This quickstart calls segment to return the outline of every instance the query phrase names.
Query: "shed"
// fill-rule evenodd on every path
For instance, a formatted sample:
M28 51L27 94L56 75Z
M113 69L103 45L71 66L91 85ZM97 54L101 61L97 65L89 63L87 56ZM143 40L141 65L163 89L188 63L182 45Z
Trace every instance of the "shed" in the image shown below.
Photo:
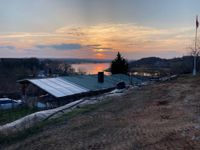
M35 79L26 79L18 81L22 86L22 94L25 102L30 103L28 104L34 105L38 102L41 102L52 105L47 107L55 107L72 101L84 96L92 95L105 92L114 89L119 82L125 82L127 86L128 85L132 83L137 84L143 82L139 79L135 78L131 78L127 75L117 74L118 75L104 76L103 77L103 82L99 82L98 80L99 76L97 75L81 75L67 76L51 78Z

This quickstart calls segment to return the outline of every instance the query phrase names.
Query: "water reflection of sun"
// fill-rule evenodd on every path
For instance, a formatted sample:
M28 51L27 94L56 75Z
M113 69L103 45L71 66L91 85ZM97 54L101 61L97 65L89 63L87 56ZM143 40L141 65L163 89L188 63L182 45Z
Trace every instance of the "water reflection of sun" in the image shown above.
M108 69L109 65L101 64L97 64L97 65L94 69L93 74L97 74L99 72L106 71L104 70ZM105 75L110 75L110 73L108 72L104 72Z
M108 63L97 63L93 64L73 64L72 67L75 68L76 71L79 71L80 67L82 71L83 70L88 74L98 74L96 73L101 72L109 68L110 66L110 64ZM105 75L109 75L109 74L108 72L104 72Z
M100 71L104 71L105 68L106 67L100 64L98 64L95 69L95 73L102 72Z

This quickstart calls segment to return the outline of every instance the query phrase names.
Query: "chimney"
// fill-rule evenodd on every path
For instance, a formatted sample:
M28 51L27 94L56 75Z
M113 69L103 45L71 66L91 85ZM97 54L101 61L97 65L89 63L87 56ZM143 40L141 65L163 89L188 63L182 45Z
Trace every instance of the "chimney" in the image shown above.
M104 81L104 72L98 72L98 81L99 83L103 83Z

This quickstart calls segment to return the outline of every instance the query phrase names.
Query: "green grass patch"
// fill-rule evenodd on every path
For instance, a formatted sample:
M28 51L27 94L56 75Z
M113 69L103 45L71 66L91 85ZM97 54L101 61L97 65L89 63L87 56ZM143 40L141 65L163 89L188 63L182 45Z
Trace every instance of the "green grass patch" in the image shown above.
M6 110L0 110L0 125L1 125L14 121L27 115L35 112L39 110L36 109L32 109L28 107L24 106L24 107L12 109Z

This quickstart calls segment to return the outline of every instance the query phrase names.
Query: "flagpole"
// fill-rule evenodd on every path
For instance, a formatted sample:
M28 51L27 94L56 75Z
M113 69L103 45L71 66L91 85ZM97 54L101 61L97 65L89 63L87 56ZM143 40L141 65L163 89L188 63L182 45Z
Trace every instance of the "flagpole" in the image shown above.
M199 24L198 21L198 16L196 16L196 26L195 39L195 44L194 57L194 65L193 72L193 76L196 76L196 69L197 63L196 65L197 61L196 62L197 58L197 33L199 32L197 32Z

